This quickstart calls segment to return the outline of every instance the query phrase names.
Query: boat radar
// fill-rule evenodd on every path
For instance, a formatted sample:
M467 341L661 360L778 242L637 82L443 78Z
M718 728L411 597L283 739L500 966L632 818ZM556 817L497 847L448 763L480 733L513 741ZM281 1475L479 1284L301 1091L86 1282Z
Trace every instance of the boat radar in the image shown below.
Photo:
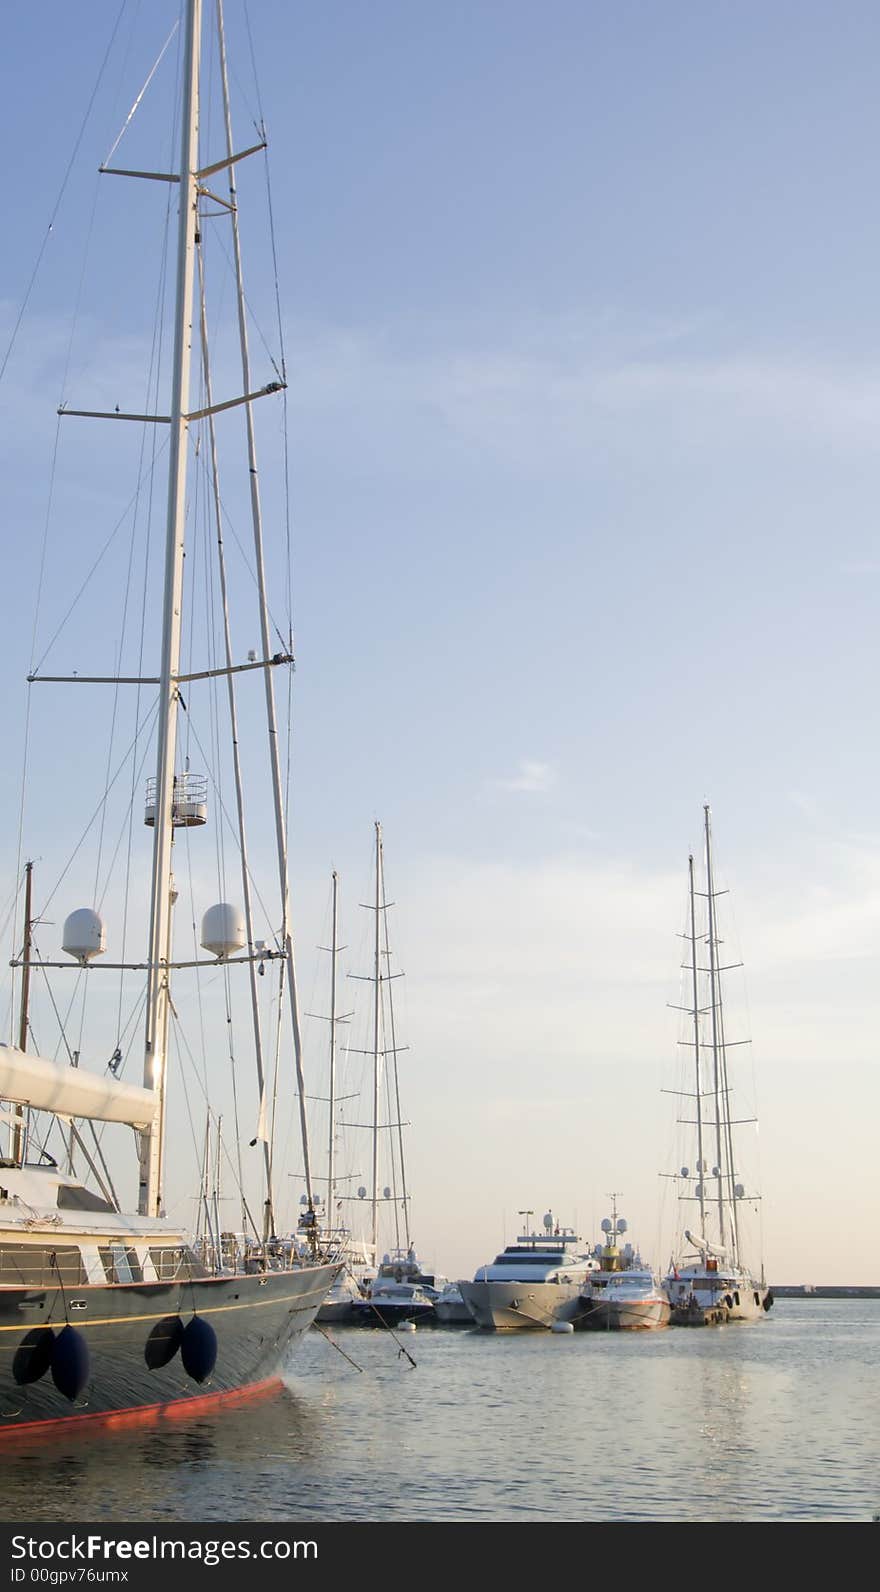
M246 943L246 933L244 917L238 907L222 902L210 907L203 917L201 931L201 946L221 962L233 954L243 950Z
M97 912L90 908L82 908L74 911L66 919L63 926L62 945L64 952L71 956L83 966L87 966L91 959L105 952L105 933L103 921Z

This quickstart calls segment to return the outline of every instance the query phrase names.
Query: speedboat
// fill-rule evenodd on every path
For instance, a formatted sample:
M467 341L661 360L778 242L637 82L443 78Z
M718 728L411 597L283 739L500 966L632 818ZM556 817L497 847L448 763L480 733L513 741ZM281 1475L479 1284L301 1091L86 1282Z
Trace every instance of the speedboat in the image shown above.
M384 1325L393 1326L400 1323L434 1321L436 1301L446 1280L423 1273L412 1244L406 1252L398 1250L385 1254L376 1276L368 1288L365 1296L351 1302L352 1320L366 1326Z
M669 1300L649 1268L645 1267L640 1255L629 1241L621 1245L619 1241L627 1231L627 1221L617 1213L616 1194L611 1194L612 1216L604 1218L601 1225L606 1242L593 1251L599 1266L590 1276L582 1298L583 1310L575 1322L576 1327L587 1329L628 1329L666 1326L670 1319Z
M592 1330L638 1329L663 1327L669 1325L671 1310L668 1299L649 1269L631 1268L609 1276L600 1292L585 1301L587 1309L580 1326Z
M572 1228L559 1228L552 1212L548 1212L543 1219L544 1232L527 1231L486 1265L479 1268L472 1282L459 1282L461 1295L478 1326L492 1330L551 1328L558 1322L573 1322L584 1309L582 1295L592 1272L598 1269L598 1263Z

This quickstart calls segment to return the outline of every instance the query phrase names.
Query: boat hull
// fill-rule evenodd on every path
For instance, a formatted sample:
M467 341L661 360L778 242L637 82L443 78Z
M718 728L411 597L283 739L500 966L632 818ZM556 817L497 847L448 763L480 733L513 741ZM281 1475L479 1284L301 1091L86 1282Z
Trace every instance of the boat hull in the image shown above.
M316 1321L318 1325L337 1325L352 1324L354 1317L354 1304L363 1300L361 1291L353 1277L343 1272L336 1280L317 1312Z
M576 1325L586 1330L647 1330L669 1326L671 1315L671 1308L666 1298L652 1299L619 1301L597 1300L591 1303L588 1298L583 1301L586 1314Z
M475 1323L469 1307L462 1301L461 1303L455 1302L438 1302L435 1308L435 1312L437 1323L444 1326L471 1326Z
M409 1321L419 1324L431 1324L437 1321L433 1304L419 1302L415 1303L393 1302L381 1300L371 1301L365 1300L352 1304L352 1318L355 1324L370 1327L382 1325L393 1327Z
M529 1281L475 1281L459 1284L462 1297L477 1325L487 1330L504 1331L511 1330L550 1329L556 1321L576 1322L585 1310L580 1283L540 1283Z
M351 1324L354 1318L353 1300L349 1299L324 1302L317 1312L315 1319L318 1325L332 1325Z
M161 1283L104 1284L61 1289L0 1286L0 1442L6 1433L95 1417L152 1411L239 1394L277 1380L289 1349L310 1325L339 1268L330 1265ZM69 1321L88 1350L88 1376L82 1391L72 1400L57 1389L48 1365L36 1381L22 1380L37 1368L24 1341L49 1327L57 1336ZM200 1382L185 1370L179 1348L165 1366L146 1363L157 1358L157 1340L167 1341L168 1326L178 1320L184 1328L196 1314L216 1334L216 1362Z
M722 1279L720 1284L701 1275L684 1275L668 1279L664 1285L671 1304L671 1324L677 1326L716 1326L734 1322L755 1322L761 1320L772 1305L772 1294L767 1286L745 1276Z

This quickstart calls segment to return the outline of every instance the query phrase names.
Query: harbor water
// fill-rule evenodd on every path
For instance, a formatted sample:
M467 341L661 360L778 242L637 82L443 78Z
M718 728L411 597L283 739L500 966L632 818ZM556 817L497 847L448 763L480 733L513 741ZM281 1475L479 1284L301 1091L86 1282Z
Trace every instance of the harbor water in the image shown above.
M880 1511L880 1299L836 1301L779 1300L767 1320L752 1326L559 1336L548 1333L483 1334L475 1329L423 1329L396 1339L383 1330L336 1329L335 1340L363 1370L357 1371L315 1330L299 1346L279 1397L150 1429L56 1433L48 1439L16 1439L5 1457L5 1519L12 1522L337 1521L709 1521L871 1521Z

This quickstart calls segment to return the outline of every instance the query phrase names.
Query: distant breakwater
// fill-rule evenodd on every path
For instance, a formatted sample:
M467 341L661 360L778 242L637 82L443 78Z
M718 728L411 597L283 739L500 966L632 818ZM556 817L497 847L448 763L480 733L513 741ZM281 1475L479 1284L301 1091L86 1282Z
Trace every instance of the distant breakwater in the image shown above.
M880 1298L880 1285L814 1285L810 1284L788 1285L778 1285L772 1284L772 1293L777 1298L801 1298L812 1299L816 1298L837 1299L866 1298Z

